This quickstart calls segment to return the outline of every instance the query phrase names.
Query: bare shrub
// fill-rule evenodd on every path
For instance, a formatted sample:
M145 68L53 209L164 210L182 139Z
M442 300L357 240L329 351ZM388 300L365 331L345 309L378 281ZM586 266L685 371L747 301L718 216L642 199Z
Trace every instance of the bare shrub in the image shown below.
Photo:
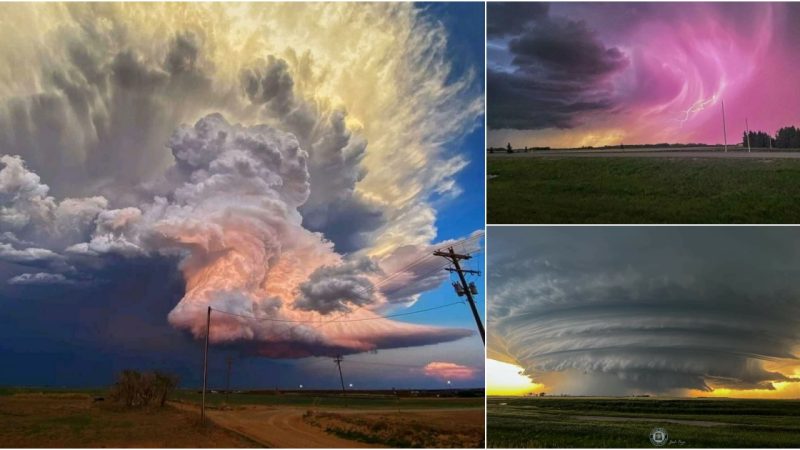
M178 377L174 375L161 372L141 372L133 370L123 370L118 376L116 382L112 388L110 398L113 400L121 403L128 407L145 407L157 402L159 406L163 406L165 403L169 394L177 387L178 381Z

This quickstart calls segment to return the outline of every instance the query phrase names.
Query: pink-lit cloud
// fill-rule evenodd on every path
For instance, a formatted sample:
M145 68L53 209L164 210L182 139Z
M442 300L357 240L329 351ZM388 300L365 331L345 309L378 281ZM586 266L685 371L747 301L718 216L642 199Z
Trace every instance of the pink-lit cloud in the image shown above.
M423 369L424 374L428 376L445 380L468 380L474 378L478 369L450 362L442 362L436 361L428 363Z

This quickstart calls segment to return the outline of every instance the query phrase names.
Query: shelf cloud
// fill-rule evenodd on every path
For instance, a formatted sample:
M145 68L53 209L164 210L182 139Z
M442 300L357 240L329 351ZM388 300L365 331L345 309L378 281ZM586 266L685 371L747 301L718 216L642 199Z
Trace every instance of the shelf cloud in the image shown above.
M720 388L739 390L775 390L775 383L800 381L789 368L797 366L800 346L800 286L796 281L800 271L800 237L791 228L627 228L532 228L491 230L492 253L488 262L490 298L488 302L489 357L520 365L533 381L547 384L549 391L577 394L622 395L643 393L684 394L690 390L707 391Z

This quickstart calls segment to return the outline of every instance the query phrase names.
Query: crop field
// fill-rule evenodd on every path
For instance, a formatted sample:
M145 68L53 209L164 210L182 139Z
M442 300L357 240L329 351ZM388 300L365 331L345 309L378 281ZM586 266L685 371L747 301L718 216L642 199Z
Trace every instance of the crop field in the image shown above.
M800 223L800 160L771 158L714 159L710 158L568 157L489 156L487 192L488 223L562 224L567 223Z
M665 447L708 448L796 447L800 441L800 400L679 399L622 398L521 398L490 397L488 401L487 440L488 447L594 447L654 447L648 438L652 429L658 427L665 429L670 437Z

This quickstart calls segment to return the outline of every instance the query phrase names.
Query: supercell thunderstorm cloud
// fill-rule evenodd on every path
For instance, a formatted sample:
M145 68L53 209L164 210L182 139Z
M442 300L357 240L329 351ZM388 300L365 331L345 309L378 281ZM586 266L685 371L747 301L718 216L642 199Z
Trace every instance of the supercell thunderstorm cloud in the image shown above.
M517 145L564 147L661 143L722 143L721 101L725 103L729 142L738 142L744 130L746 117L751 128L773 134L781 127L799 124L800 91L795 88L800 69L800 33L796 24L800 16L800 5L793 3L561 3L491 3L488 8L487 116L490 129L489 145L504 146L510 139Z
M446 143L478 127L482 120L481 80L472 69L453 73L447 55L447 38L441 24L426 17L411 4L228 4L49 4L1 6L4 47L0 48L0 261L5 287L92 286L105 268L150 260L173 261L185 284L185 292L164 321L197 337L204 336L207 306L234 314L215 316L211 331L213 343L234 343L262 356L292 358L352 353L454 341L474 334L463 328L412 324L379 317L395 308L409 305L447 279L440 260L403 269L449 241L437 241L437 206L463 192L454 179L470 161L463 155L448 150ZM334 322L342 316L353 322Z
M646 228L556 228L492 229L488 235L492 248L489 260L489 357L521 366L526 375L552 393L604 395L707 393L716 390L771 392L779 386L794 389L800 379L800 282L800 235L790 228Z

